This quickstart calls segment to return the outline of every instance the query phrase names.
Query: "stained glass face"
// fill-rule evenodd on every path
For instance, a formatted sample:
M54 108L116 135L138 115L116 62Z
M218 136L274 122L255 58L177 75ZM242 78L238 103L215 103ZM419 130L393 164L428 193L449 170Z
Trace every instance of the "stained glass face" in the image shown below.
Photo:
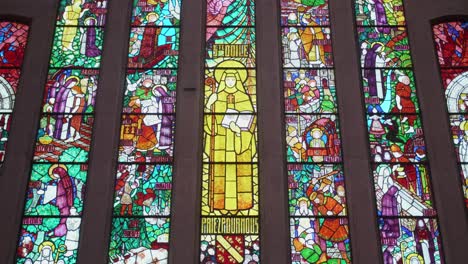
M228 27L212 28L207 27L206 37L207 39L206 48L207 46L205 60L207 68L220 67L219 64L225 61L236 61L241 63L243 65L235 66L240 68L251 67L255 67L256 49L256 43L255 45L256 38L255 29L250 27ZM235 67L227 65L224 67Z
M468 22L452 22L448 23L444 23L433 26L436 48L438 53L439 61L441 67L447 67L468 66Z
M330 29L329 27L291 27L287 28L283 28L282 32L283 54L283 66L286 68L308 68L329 67L333 67L332 49Z
M205 72L205 104L204 113L230 114L237 114L236 112L243 114L243 115L255 113L257 108L256 85L256 71L239 68L220 68L216 69L207 69ZM242 66L242 64L235 61L233 61L226 63L222 63L218 66ZM214 101L215 97L219 97L222 96L224 98Z
M421 126L421 120L419 116L415 115L389 115L391 116L374 114L368 117L367 123L368 127L370 145L372 158L374 162L419 162L426 161L426 150L423 133Z
M87 165L83 164L33 164L32 171L27 192L25 208L25 215L32 216L76 216L81 215L83 207L87 175Z
M447 103L448 112L453 114L458 113L468 113L468 69L441 69L441 75L445 90L445 95Z
M293 264L312 263L336 263L345 264L350 263L351 254L348 221L346 218L314 218L303 217L299 218L290 218L291 250L291 259Z
M338 164L288 164L289 211L291 216L337 216L346 215L346 209L345 186L342 165Z
M87 27L57 27L55 34L50 63L50 67L63 67L72 66L88 68L97 68L100 66L104 33L102 28L93 27L96 22L93 18L87 21Z
M405 17L404 13L403 0L361 0L355 2L356 21L358 25L363 26L394 26L405 25ZM386 29L380 28L378 29L384 31Z
M0 67L21 67L23 60L26 46L29 27L23 24L8 22L0 22Z
M379 69L365 69L362 71L363 77L363 86L367 113L370 114L378 113L399 114L415 113L419 112L419 106L417 97L413 72L409 70Z
M123 115L122 119L120 140L119 153L119 162L171 162L173 155L174 127L174 115Z
M306 1L286 0L281 0L281 26L310 26L325 25L329 25L329 19L328 0L310 0Z
M127 113L146 114L170 114L175 113L176 94L177 74L177 70L161 69L149 70L129 71L127 75L127 84L123 100L124 107L123 112Z
M338 122L336 115L288 115L285 117L286 125L286 137L287 149L286 153L288 162L313 162L317 163L324 162L341 162L341 144L337 122Z
M258 235L249 235L228 234L224 235L201 235L200 263L218 263L235 264L239 263L260 264L260 243ZM256 232L258 234L258 228Z
M6 152L7 150L7 146L11 121L11 115L9 114L0 114L0 163L4 162Z
M365 27L363 28L358 28L358 34L361 53L361 64L363 68L384 68L407 67L412 67L409 43L407 33L405 30L399 28L387 27L381 28L381 29L373 27Z
M435 263L439 264L444 262L441 253L441 241L440 233L436 219L416 218L381 218L378 220L381 237L382 248L384 263Z
M148 69L153 68L176 68L178 59L179 41L180 29L171 27L136 27L131 29L128 60L128 68L144 68Z
M429 170L427 166L419 164L386 164L374 165L373 169L374 177L374 182L377 200L377 207L379 216L435 216L436 212L431 201L431 194L429 178Z
M19 244L17 248L16 263L26 264L44 262L62 264L68 263L73 264L77 263L77 254L79 241L81 218L74 217L62 218L53 218L33 217L35 218L25 217L23 221L20 233Z
M119 164L116 178L114 206L114 215L121 216L169 216L171 203L172 174L173 169L171 165L128 164Z
M45 91L44 92L43 106L42 111L45 113L65 113L74 114L93 113L95 108L95 99L98 86L98 77L99 71L94 69L51 69L49 72Z
M333 70L321 69L315 69L313 70L285 70L283 74L285 109L286 113L334 113L338 112L336 100L335 78Z
M224 27L245 26L254 26L255 15L254 6L254 1L250 0L228 0L224 1L214 0L207 0L207 26L220 26Z
M112 224L112 229L110 242L109 259L109 263L167 263L168 259L169 239L170 222L168 218L114 218Z
M92 129L94 121L94 117L89 115L74 115L64 114L48 115L46 114L41 116L40 125L37 135L37 140L33 160L37 162L87 162L89 153L92 133Z
M84 26L89 25L89 20L91 19L95 20L93 26L104 26L106 20L108 0L60 0L59 11L57 19L57 25L76 26Z
M181 0L156 1L154 0L133 0L132 24L134 26L180 26L181 6Z

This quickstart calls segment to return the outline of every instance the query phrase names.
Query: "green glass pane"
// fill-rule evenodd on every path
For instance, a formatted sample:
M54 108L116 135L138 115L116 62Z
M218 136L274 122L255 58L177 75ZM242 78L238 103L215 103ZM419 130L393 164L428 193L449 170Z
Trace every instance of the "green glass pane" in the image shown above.
M412 67L412 63L409 42L407 32L404 28L400 28L388 27L384 28L368 27L358 27L358 37L361 53L361 66L365 68L385 68L408 67Z
M110 240L109 259L109 263L117 263L121 262L130 263L167 263L168 258L169 240L170 220L167 218L114 218L112 222L112 227Z
M56 67L58 68L71 66L89 68L97 68L100 66L103 42L103 29L94 27L56 27L50 63L50 67Z
M119 216L143 216L147 217L162 216L169 216L171 208L172 178L173 165L127 164L119 164L116 178L114 208L114 215Z
M90 25L97 26L104 26L106 21L107 10L108 0L61 0L59 6L59 12L57 18L57 25L78 26L86 26Z
M288 164L289 211L291 216L337 216L346 215L345 185L342 165L336 164L324 164L320 165L310 164Z
M31 176L28 186L25 208L25 215L32 216L59 216L63 217L68 216L77 216L81 215L83 208L83 203L85 194L87 175L87 165L83 164L33 164Z
M72 217L64 218L48 218L36 217L34 218L24 218L22 223L16 257L16 263L20 264L41 263L72 264L77 263L78 248L80 232L81 218Z

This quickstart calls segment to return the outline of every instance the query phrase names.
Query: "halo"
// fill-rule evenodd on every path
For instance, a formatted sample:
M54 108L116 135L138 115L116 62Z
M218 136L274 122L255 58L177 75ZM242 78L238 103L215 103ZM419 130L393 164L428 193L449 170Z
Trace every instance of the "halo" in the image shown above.
M236 70L239 75L242 83L244 83L247 79L248 74L245 65L238 61L231 60L227 60L218 64L214 72L214 76L217 82L220 83L223 75L224 74L226 70Z
M155 12L151 12L147 14L145 18L146 18L147 21L149 21L149 17L151 16L155 16L158 18L155 20L158 20L160 16Z
M52 172L53 172L54 169L60 167L67 171L68 171L68 169L65 165L61 164L55 164L50 167L48 173L49 171L49 175L52 179L56 179L58 178L54 176Z
M311 206L310 205L310 200L305 197L301 197L297 199L297 204L299 205L300 202L305 201L307 203L307 207Z
M94 22L98 22L97 21L94 17L88 17L84 20L85 24L85 26L87 22L93 20Z
M378 44L382 46L380 47L385 47L385 44L381 42L374 42L373 44L372 42L371 48L372 48L376 45Z
M424 260L419 254L415 253L411 253L413 254L409 254L406 258L406 260L405 264L410 264L412 259L418 259L420 263L424 263Z
M44 242L40 244L38 248L38 252L42 252L43 247L48 246L50 247L52 252L56 251L55 250L55 244L53 242L49 241L44 241Z
M66 82L72 79L75 79L77 83L80 83L80 78L79 78L76 76L73 75L69 77L64 81Z

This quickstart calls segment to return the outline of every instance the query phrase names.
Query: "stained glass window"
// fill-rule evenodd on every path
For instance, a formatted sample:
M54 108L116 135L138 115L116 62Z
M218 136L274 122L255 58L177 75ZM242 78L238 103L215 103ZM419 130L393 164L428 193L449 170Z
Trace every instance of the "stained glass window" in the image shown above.
M451 130L461 174L462 183L466 206L468 209L468 117L467 113L468 99L468 20L459 20L457 21L441 23L433 26L433 31L440 69L450 122Z
M355 0L355 11L362 72L362 83L371 156L377 212L377 217L384 263L443 263L441 237L431 191L430 170L416 89L412 60L404 12L403 0Z
M259 225L258 145L257 124L256 65L255 2L251 0L207 0L204 106L203 153L201 221L201 234L200 263L259 263L260 254Z
M342 160L340 127L336 91L328 0L309 1L281 0L281 14L283 62L283 90L285 115L284 120L286 132L286 154L289 200L289 208L291 251L291 263L351 263L350 237L347 214L345 182Z
M29 26L20 23L5 21L0 21L0 168L2 165L6 154L12 116L19 82L21 74L21 67L23 62L29 30Z
M113 216L108 263L168 263L169 241L172 194L173 163L176 101L180 24L181 0L156 1L150 0L133 0L126 80L126 84L123 90L123 108L121 119L120 141L118 151L118 165L115 174L115 186Z
M103 43L105 20L108 0L61 0L59 6L47 80L45 86L41 109L41 114L33 158L33 162L26 194L24 213L16 254L16 263L52 262L76 264L84 200L86 196L86 187L89 155L93 131L95 98L98 87L99 72Z

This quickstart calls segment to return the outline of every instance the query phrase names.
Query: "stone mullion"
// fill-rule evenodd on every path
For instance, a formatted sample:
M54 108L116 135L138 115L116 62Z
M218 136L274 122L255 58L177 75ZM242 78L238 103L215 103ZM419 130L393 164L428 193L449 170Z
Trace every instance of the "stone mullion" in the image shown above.
M123 89L125 81L126 68L130 27L130 11L133 0L109 0L108 15L105 29L105 35L100 74L100 82L96 99L96 109L93 138L89 162L88 181L82 221L80 247L78 251L78 263L108 263L108 250L112 221L115 174L117 163L116 155L118 147L120 129Z
M370 167L370 156L368 146L367 131L362 95L361 84L360 62L358 56L358 47L355 36L354 7L354 0L343 1L339 0L331 0L330 4L331 26L335 66L336 86L341 125L341 132L343 148L344 173L346 182L347 202L353 263L382 263L381 252L377 225L372 171Z

